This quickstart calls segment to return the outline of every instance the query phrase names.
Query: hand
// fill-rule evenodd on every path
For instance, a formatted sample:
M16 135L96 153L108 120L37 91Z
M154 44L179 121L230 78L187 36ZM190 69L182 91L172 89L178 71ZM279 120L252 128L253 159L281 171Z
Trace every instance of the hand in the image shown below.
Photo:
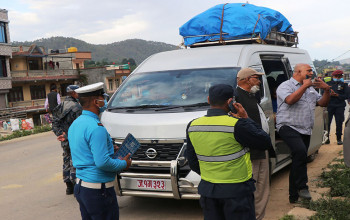
M313 84L314 87L317 88L323 89L325 90L329 90L331 86L330 86L322 80L316 79L315 78L315 82Z
M62 142L65 141L66 141L65 134L67 133L63 132L62 134L57 137L57 140Z
M330 95L332 96L337 97L340 95L337 93L333 91L335 90L332 89L330 89Z
M118 145L113 145L114 147L114 153L116 153L119 149Z
M307 79L304 79L303 82L303 86L306 86L307 88L311 86L312 86L312 82L311 78Z
M237 110L237 114L235 114L231 112L229 113L233 116L239 118L248 118L248 117L247 113L243 107L240 103L233 103L234 108Z
M127 163L127 167L124 169L127 170L129 168L132 162L132 161L129 157L131 156L130 152L129 154L125 156L122 160L125 160Z

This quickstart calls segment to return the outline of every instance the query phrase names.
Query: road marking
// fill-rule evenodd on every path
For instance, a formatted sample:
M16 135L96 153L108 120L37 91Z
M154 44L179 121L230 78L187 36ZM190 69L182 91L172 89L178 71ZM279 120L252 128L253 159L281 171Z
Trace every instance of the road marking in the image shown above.
M5 189L11 189L22 188L23 186L24 185L14 184L9 184L11 185L7 185L0 188Z
M55 173L54 176L44 181L45 183L46 184L47 184L59 181L63 179L62 174L62 172L57 172L59 173Z

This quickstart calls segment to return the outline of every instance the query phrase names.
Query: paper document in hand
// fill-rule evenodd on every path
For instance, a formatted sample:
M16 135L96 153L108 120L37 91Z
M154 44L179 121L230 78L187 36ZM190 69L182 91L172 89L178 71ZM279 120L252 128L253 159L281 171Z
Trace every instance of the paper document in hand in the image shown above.
M116 154L116 158L122 158L126 156L126 155L130 153L131 155L130 157L135 153L140 146L140 144L133 135L129 133L125 139L124 140L122 144Z

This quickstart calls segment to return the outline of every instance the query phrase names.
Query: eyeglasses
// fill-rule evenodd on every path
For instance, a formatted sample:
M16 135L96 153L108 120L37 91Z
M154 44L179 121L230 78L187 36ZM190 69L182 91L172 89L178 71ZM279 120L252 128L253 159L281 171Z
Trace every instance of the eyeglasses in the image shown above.
M259 79L259 76L251 76L249 77L247 78L254 78Z
M306 70L309 72L310 72L314 71L311 69Z

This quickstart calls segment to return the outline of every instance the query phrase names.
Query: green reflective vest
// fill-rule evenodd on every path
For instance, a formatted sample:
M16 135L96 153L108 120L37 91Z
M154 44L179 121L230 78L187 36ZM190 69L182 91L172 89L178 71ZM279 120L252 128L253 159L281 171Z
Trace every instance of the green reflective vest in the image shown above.
M324 77L324 82L328 82L332 80L332 77Z
M246 148L244 148L236 141L233 133L235 124L237 123L238 119L225 115L220 116L212 116L210 117L206 116L193 120L189 128L188 132L190 140L195 150L199 162L202 179L212 183L237 183L244 182L252 178L252 167L250 158L250 154Z

